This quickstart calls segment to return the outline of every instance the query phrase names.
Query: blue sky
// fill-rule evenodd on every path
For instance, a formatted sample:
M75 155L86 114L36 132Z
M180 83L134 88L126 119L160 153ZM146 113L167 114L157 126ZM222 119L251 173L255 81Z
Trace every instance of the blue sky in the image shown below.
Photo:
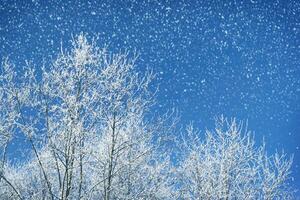
M300 50L300 2L296 0L259 0L219 1L215 0L197 1L178 0L168 1L151 0L97 1L58 1L34 0L30 1L14 0L0 0L0 57L7 56L18 66L24 66L24 60L32 60L37 66L43 62L47 62L57 54L62 42L67 47L72 36L84 31L91 37L99 35L99 45L108 44L111 51L130 50L137 50L140 54L138 69L143 71L148 67L158 74L154 84L159 85L158 105L153 111L161 113L174 108L179 110L182 125L192 121L202 130L213 127L213 118L222 114L226 116L248 121L248 128L254 132L257 142L265 138L269 152L283 149L289 154L294 154L293 174L295 187L300 189Z

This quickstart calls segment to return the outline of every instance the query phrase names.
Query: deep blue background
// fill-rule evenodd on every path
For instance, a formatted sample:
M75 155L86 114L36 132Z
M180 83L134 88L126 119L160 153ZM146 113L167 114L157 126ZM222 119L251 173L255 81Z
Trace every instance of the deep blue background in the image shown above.
M0 0L0 57L7 56L19 67L25 66L24 60L31 60L38 65L43 62L47 62L57 54L62 40L64 46L68 47L71 36L84 32L91 36L99 35L99 44L109 44L110 50L119 51L126 48L130 50L137 50L141 55L138 64L139 70L143 71L148 67L153 69L158 74L155 84L159 85L158 102L155 112L163 112L174 107L178 109L181 116L181 121L183 125L192 121L202 130L213 127L213 118L222 114L228 117L235 117L239 119L248 120L248 128L253 131L258 144L264 136L269 153L283 149L289 154L294 154L293 172L295 188L300 189L300 47L300 2L296 0L277 0L268 1L256 0L234 1L185 1L181 0L165 1L154 0L142 1L134 0L114 1L56 1L34 0L30 1L12 0ZM22 146L20 141L14 148Z

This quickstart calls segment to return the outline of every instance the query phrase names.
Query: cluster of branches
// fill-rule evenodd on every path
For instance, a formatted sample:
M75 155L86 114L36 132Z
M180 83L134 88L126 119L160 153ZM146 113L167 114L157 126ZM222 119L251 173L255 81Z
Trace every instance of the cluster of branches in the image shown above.
M220 199L224 200L235 199L262 199L266 200L283 199L294 199L294 192L288 182L292 161L292 157L288 158L284 152L268 156L264 144L255 148L254 140L242 122L237 123L235 119L229 121L222 116L216 120L216 127L214 131L207 131L203 141L199 136L199 132L192 125L187 128L187 133L181 145L186 152L183 154L185 158L178 170L178 180L182 185L181 192L181 196L187 199Z
M192 127L188 128L187 137L176 139L178 146L182 152L182 161L170 162L171 149L168 134L174 124L168 115L153 120L148 112L155 102L154 95L149 85L155 76L150 71L142 74L135 69L136 55L131 55L127 52L112 54L104 48L99 48L94 41L88 42L85 34L81 34L72 40L72 49L68 51L62 49L57 58L48 66L37 69L28 62L21 74L6 58L2 63L0 75L0 151L1 155L0 176L0 199L49 199L53 200L80 199L244 199L291 199L287 182L292 161L282 154L267 157L264 146L256 149L252 138L247 134L242 134L242 129L235 121L229 122L223 119L219 120L215 133L208 132L204 141L200 140L199 135ZM30 156L18 165L11 164L7 150L17 137L23 138L25 143L30 145Z

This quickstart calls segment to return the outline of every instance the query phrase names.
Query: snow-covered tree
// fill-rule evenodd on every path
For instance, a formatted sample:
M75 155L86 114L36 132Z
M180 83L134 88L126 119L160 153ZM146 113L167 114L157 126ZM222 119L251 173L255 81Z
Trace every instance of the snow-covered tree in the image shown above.
M46 199L56 200L79 199L87 200L100 199L108 200L117 199L231 199L288 199L293 197L287 185L292 161L283 154L267 155L264 146L256 147L253 139L248 132L243 133L242 125L234 121L230 122L222 118L218 121L215 131L206 133L203 141L191 125L179 145L182 162L171 162L169 158L175 152L170 152L172 145L166 133L172 125L167 125L168 121L173 122L168 115L159 117L155 120L149 111L155 103L154 94L149 87L154 75L150 72L140 73L135 67L137 56L126 52L115 54L108 52L106 48L99 48L94 40L88 42L86 35L80 34L72 40L71 49L63 49L51 63L38 68L28 61L24 68L16 67L5 58L2 63L0 73L0 199L31 199L35 200ZM11 162L7 149L17 139L23 139L24 146L29 146L29 154L17 164ZM26 153L28 148L18 149Z
M29 63L23 71L19 74L14 71L12 64L5 60L2 66L0 89L1 105L0 125L0 138L3 157L1 166L0 193L0 199L106 199L167 199L170 193L168 184L169 166L166 154L156 151L160 146L163 119L153 123L145 120L150 107L154 104L153 94L150 92L149 85L154 75L150 72L143 74L136 72L135 67L136 55L131 55L127 52L116 54L109 53L106 49L97 47L94 41L88 43L86 35L81 34L72 41L72 49L68 51L62 49L60 53L50 66L43 66L39 71ZM12 137L18 133L23 135L31 146L32 156L25 162L19 166L11 166L6 158L6 149Z
M293 193L290 189L288 183L292 159L287 157L284 153L268 156L265 150L265 146L256 147L253 139L247 130L243 130L243 123L236 123L236 120L229 121L222 117L216 120L216 127L214 131L207 131L203 140L199 137L199 133L191 125L187 129L187 133L188 137L184 139L185 153L184 158L178 171L178 178L181 187L179 196L185 199L263 199L267 200L280 199L293 199Z

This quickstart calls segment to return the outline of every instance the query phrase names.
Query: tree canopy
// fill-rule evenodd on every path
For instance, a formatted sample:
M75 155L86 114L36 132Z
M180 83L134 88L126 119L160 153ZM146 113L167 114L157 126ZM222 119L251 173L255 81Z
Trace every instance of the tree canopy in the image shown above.
M80 33L72 42L72 49L62 49L56 58L48 66L36 67L29 62L22 74L16 72L16 67L7 59L3 60L0 74L0 146L2 155L0 173L0 199L106 199L243 199L293 199L288 183L292 161L284 153L268 156L264 147L255 147L254 140L248 132L243 131L242 124L222 118L217 121L215 130L206 132L204 139L200 138L200 133L190 125L181 139L176 133L170 138L167 131L174 131L173 122L167 114L154 119L149 116L156 97L149 87L156 75L150 71L142 73L135 69L138 56L127 51L115 54L96 45L96 40L88 41L86 35ZM27 160L17 165L11 163L7 151L13 140L21 134L30 145L31 153ZM171 161L172 148L164 143L167 141L177 146L182 158L177 161Z

